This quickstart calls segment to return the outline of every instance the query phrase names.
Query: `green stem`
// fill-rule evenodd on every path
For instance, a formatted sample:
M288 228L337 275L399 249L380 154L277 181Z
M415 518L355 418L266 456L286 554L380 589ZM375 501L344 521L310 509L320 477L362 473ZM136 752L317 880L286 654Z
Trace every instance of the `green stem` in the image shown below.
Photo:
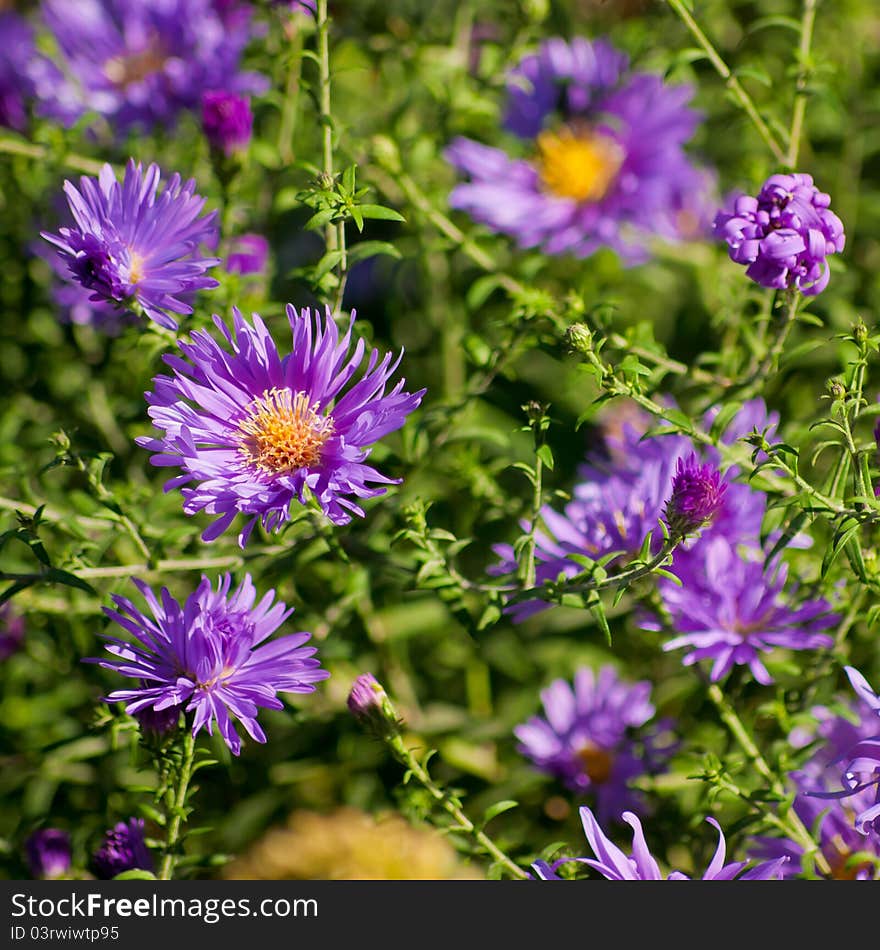
M798 53L799 67L786 163L793 170L797 164L808 96L807 87L810 72L807 63L809 57L815 20L817 0L804 0L799 49Z
M754 767L775 794L781 797L785 797L785 789L778 777L769 766L736 712L724 696L719 686L711 682L707 691L721 718ZM819 870L826 874L830 874L830 866L806 827L794 811L790 810L783 821L792 837L800 843L808 853L812 855Z
M158 876L159 880L171 880L176 865L176 852L180 837L180 831L183 821L188 789L193 772L195 741L190 727L185 723L183 730L184 739L180 769L169 821L164 852Z
M101 162L73 153L69 153L59 156L47 148L7 134L0 134L0 153L21 156L33 159L42 163L53 161L62 166L92 175L99 174L105 163Z
M288 28L292 33L288 54L289 58L283 108L279 126L278 151L283 163L289 166L294 160L293 138L298 109L302 67L303 38L301 29L294 25L296 18L292 18Z
M786 164L786 156L769 127L761 117L753 101L717 51L705 35L686 7L682 0L665 0L683 21L706 54L708 58L736 100L749 117L776 160L781 164Z
M503 866L512 877L523 880L529 879L529 874L522 869L493 842L482 830L477 828L465 814L456 800L447 792L436 784L427 771L406 746L399 734L387 738L388 743L395 755L411 774L456 822L456 830L463 832L473 838L476 843L498 863Z

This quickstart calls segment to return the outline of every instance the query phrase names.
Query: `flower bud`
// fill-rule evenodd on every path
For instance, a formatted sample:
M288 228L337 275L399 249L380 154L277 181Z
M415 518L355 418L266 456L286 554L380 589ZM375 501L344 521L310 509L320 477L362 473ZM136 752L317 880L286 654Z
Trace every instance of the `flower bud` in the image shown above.
M672 484L672 493L665 506L664 517L672 536L679 539L695 532L711 522L720 510L727 487L716 467L712 463L700 464L696 454L692 453L687 459L679 458Z
M400 720L395 709L384 689L371 673L364 673L357 677L352 686L347 701L348 708L363 727L380 738L388 738L399 735Z
M202 129L212 149L221 153L227 158L243 153L247 150L251 139L253 120L249 98L221 90L212 90L204 93L202 99Z

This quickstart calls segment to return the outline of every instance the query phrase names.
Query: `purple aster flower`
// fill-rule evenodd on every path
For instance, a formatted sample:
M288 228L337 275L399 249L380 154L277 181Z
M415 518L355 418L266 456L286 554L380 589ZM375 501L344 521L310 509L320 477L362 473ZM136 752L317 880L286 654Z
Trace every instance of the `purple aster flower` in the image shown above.
M798 606L792 606L794 590L785 590L787 566L778 562L774 568L765 571L763 561L743 557L724 536L709 536L689 549L677 548L671 569L681 581L680 585L665 579L660 580L658 586L673 626L679 634L663 646L664 651L686 648L691 650L682 660L687 666L705 659L714 660L710 678L714 683L725 676L734 665L747 665L758 682L765 685L774 681L759 658L777 646L794 650L816 649L834 646L834 639L822 631L834 626L840 619L824 599L810 600ZM643 629L658 630L662 627L655 619L645 619Z
M0 607L0 661L7 659L20 649L25 635L25 618L16 613L10 602L6 601Z
M788 738L797 748L810 744L817 739L824 740L800 769L789 775L797 793L792 807L807 828L813 829L820 849L830 868L830 876L834 879L880 880L880 833L862 834L856 827L857 816L873 807L875 796L871 786L852 793L826 794L840 785L840 763L848 758L848 752L858 744L875 736L878 727L876 715L868 705L861 703L850 706L849 717L838 715L823 706L811 710L816 722L815 730L798 729ZM756 841L756 852L763 857L789 856L792 860L785 870L785 876L797 874L804 851L802 845L790 839L762 837Z
M257 720L258 708L283 709L278 692L311 693L328 674L313 656L316 648L303 645L311 635L302 631L264 643L293 612L281 602L274 603L274 589L259 600L249 574L230 595L231 574L221 575L216 591L204 575L198 588L182 605L163 587L160 601L143 581L132 579L149 606L152 619L126 598L114 594L115 609L104 608L106 614L136 638L136 643L108 636L106 649L119 659L90 661L140 681L136 688L113 691L105 702L124 702L126 711L132 715L149 708L157 712L174 708L194 713L191 730L194 737L203 726L211 736L214 722L233 754L240 754L241 742L232 722L237 718L251 738L262 743L267 739Z
M601 247L610 247L630 264L648 259L651 240L659 236L673 241L682 237L682 215L691 221L711 178L691 163L683 148L698 124L700 116L686 105L692 94L690 87L668 87L658 75L628 72L626 57L602 40L575 39L569 44L558 38L544 42L537 54L525 57L509 76L505 126L530 144L516 156L459 136L444 153L452 165L471 179L455 188L450 197L450 206L465 211L492 230L512 236L522 248L540 248L546 253L588 257Z
M561 678L541 692L545 717L534 716L513 730L520 742L519 751L530 758L539 769L560 779L575 793L593 792L601 820L608 820L620 815L621 809L640 806L642 797L629 786L634 777L661 772L673 750L672 746L663 747L658 740L658 730L635 733L653 717L655 710L650 701L651 684L646 681L628 683L619 679L614 668L606 664L596 674L589 668L580 668L574 676L574 688Z
M556 869L563 863L573 860L583 863L597 871L607 880L691 880L689 876L679 871L671 871L664 875L659 864L649 850L639 818L630 811L622 813L622 819L633 828L633 846L631 855L627 855L606 836L590 809L584 805L579 811L588 842L595 858L562 859L552 864L537 862L532 866L538 878L546 880L558 880ZM788 858L782 857L759 864L746 871L749 861L726 863L726 844L723 832L715 819L709 816L707 820L719 833L719 842L715 853L700 880L758 880L779 879Z
M830 196L814 187L812 176L805 174L771 175L762 187L757 197L742 195L735 199L732 212L719 211L715 219L715 232L727 242L729 257L735 262L747 265L747 275L762 286L773 289L797 288L805 295L817 295L827 286L830 276L826 256L843 251L845 238L842 222L830 209Z
M711 463L701 464L694 452L686 459L679 457L672 483L672 492L665 506L664 518L673 537L682 538L697 531L711 522L721 510L727 486L716 466Z
M25 841L25 851L31 875L37 879L48 879L60 877L68 872L71 866L71 845L69 833L55 828L44 828L33 832Z
M248 519L238 538L243 548L258 520L267 531L275 531L288 521L293 500L305 504L313 497L327 517L337 525L349 523L352 514L365 515L354 499L384 494L384 485L398 483L365 463L372 444L401 426L426 392L406 393L402 378L389 393L385 389L401 360L373 349L358 382L351 384L367 352L363 338L351 347L355 313L342 335L327 308L325 316L288 305L287 314L293 336L292 353L282 358L262 319L254 313L252 325L234 308L231 331L216 314L213 319L233 352L229 352L204 331L193 332L191 343L178 343L189 362L174 355L163 358L176 375L155 377L155 390L146 395L155 427L165 431L163 438L138 438L137 443L154 452L153 465L179 467L184 473L166 482L166 491L195 481L195 487L183 488L184 511L191 515L203 510L217 519L202 534L203 541L215 540L242 513Z
M126 871L136 870L153 871L154 867L152 856L144 840L144 820L132 818L125 822L120 822L106 832L100 846L93 856L92 865L97 877L103 880L109 880Z
M231 240L225 262L226 270L231 273L236 273L246 276L264 273L266 267L269 251L269 242L263 235L252 233L246 233Z
M122 183L118 182L111 166L106 164L98 178L81 177L79 190L67 180L64 188L76 226L60 228L58 234L41 232L43 237L57 248L75 281L92 292L90 299L129 309L136 307L161 326L176 330L178 324L169 313L190 314L194 309L184 298L195 291L218 286L218 282L204 273L221 260L200 255L199 244L216 240L215 212L199 217L206 200L196 194L194 179L183 184L178 173L173 175L159 195L160 169L153 163L144 173L141 165L129 160Z
M221 90L209 90L202 95L202 129L211 148L220 152L227 158L246 151L251 139L253 120L249 97Z
M241 5L233 18L226 19L211 0L76 0L42 0L44 21L55 36L60 54L58 61L64 73L56 83L45 83L36 93L43 98L42 112L69 125L91 110L103 115L114 132L120 135L134 127L147 132L156 125L172 127L181 110L198 110L204 91L223 87L236 92L262 92L268 87L264 77L240 71L241 56L252 35L249 6Z
M673 490L677 470L694 451L694 445L685 437L674 435L645 436L650 421L642 414L626 417L606 434L602 447L591 450L578 472L579 479L562 514L547 504L541 509L541 527L536 534L536 583L556 580L561 575L572 577L585 569L571 554L597 559L610 555L632 557L639 551L649 532L653 532L652 551L659 551L663 539L658 524ZM742 483L729 482L722 492L711 526L704 529L697 544L718 533L736 544L747 543L757 546L766 505L765 496ZM759 407L747 402L722 435L722 441L734 442L740 428L760 418ZM494 549L502 561L487 570L492 575L506 575L516 571L516 561L512 545L495 545ZM517 622L548 606L544 601L527 601L506 608ZM718 465L720 457L714 449L706 453L709 467ZM736 468L729 469L728 479L739 474Z
M34 49L32 30L24 20L13 12L0 12L0 127L7 127L22 132L27 124L26 100L33 96L34 86L31 72Z

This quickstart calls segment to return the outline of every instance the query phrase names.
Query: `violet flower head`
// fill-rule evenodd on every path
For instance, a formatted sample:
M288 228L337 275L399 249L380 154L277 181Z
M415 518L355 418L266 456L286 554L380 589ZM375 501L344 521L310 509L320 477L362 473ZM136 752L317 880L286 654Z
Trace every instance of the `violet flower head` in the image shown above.
M136 870L153 871L154 867L153 859L144 839L144 819L131 818L127 821L118 823L111 829L106 832L101 844L92 858L92 867L98 879L109 880L126 871Z
M15 611L10 601L6 601L0 607L0 661L7 659L20 649L25 635L25 618Z
M691 550L677 548L671 569L682 582L680 586L663 578L658 586L674 628L680 634L662 646L665 651L686 648L690 650L682 659L685 666L707 659L714 661L709 679L714 683L728 674L734 665L747 665L758 682L765 685L774 681L759 657L777 647L799 650L833 647L834 639L823 631L837 624L840 618L831 612L831 605L823 599L809 600L798 606L792 606L793 591L785 588L787 566L779 563L771 571L764 571L763 559L746 558L722 535L701 539ZM643 629L657 630L662 628L654 618L642 622Z
M728 253L731 260L747 266L747 275L762 286L772 289L796 289L808 297L820 293L828 284L831 272L826 257L844 250L845 236L842 222L830 209L830 196L816 189L810 174L776 174L767 179L757 197L743 195L735 199L732 212L719 211L715 219L715 231L728 245Z
M202 129L211 148L221 153L228 158L246 151L251 140L253 120L249 97L222 90L209 90L202 95Z
M365 673L358 676L352 685L347 700L348 709L363 728L380 738L387 738L399 733L400 721L393 704L382 686L371 673Z
M559 880L556 869L567 861L575 860L585 864L609 880L690 880L690 876L675 870L664 874L656 858L650 853L639 818L630 811L622 813L622 819L633 828L633 845L631 855L627 855L607 837L590 809L583 805L580 814L586 836L593 853L593 858L562 859L553 863L535 862L533 869L539 878L545 880ZM718 831L719 841L715 854L700 879L724 881L737 880L780 880L782 869L788 861L788 857L782 857L758 864L746 870L750 862L744 861L726 863L726 841L720 826L714 818L708 816L707 821Z
M50 879L59 877L67 873L71 866L71 845L69 833L60 829L52 828L44 828L33 832L25 841L25 852L31 875L36 879Z
M525 57L509 75L505 127L525 142L515 155L459 136L446 150L446 159L470 180L455 187L449 203L495 231L512 236L522 248L539 248L546 254L570 254L583 259L605 246L615 250L628 265L648 259L653 239L677 240L693 229L694 209L702 206L697 196L709 188L712 178L692 163L683 148L699 124L699 114L687 106L692 89L669 86L657 75L629 71L626 57L604 40L590 41L580 36L569 43L557 37L544 42L537 53Z
M258 708L283 709L278 693L312 693L316 683L329 675L314 657L316 648L304 645L311 635L302 631L265 642L294 611L275 601L272 589L259 600L249 574L230 594L231 574L222 575L215 590L206 576L182 606L164 587L159 599L143 581L132 579L148 604L151 617L123 596L112 596L116 609L104 608L106 614L135 638L133 642L107 635L106 649L117 659L89 661L139 681L135 688L116 690L104 699L107 703L124 702L126 711L133 716L148 708L157 713L171 709L192 713L192 735L204 728L212 736L214 724L233 754L239 755L242 743L233 723L237 719L251 738L262 743L267 739L257 720Z
M673 538L685 538L709 524L721 510L727 486L716 466L711 463L701 464L694 452L686 458L679 458L672 484L672 492L665 506L664 517Z
M137 443L154 452L152 464L180 468L183 472L166 483L166 491L183 485L184 511L191 516L203 510L217 519L202 534L203 541L215 540L242 513L247 520L238 538L242 548L259 520L267 531L275 531L289 520L291 502L306 504L311 496L334 524L342 525L365 513L356 500L383 494L385 485L398 483L365 463L374 442L402 426L426 391L405 392L403 378L389 392L385 390L401 359L371 349L365 368L366 342L361 338L352 346L354 311L346 331L341 334L328 309L324 315L287 306L287 314L293 338L292 351L282 358L262 319L255 313L251 324L234 308L232 330L215 314L214 322L232 351L225 349L207 331L194 331L191 343L178 343L185 357L165 356L175 376L156 376L154 391L146 395L154 425L165 433L161 438L138 438Z
M879 727L876 713L865 701L851 704L848 716L839 715L824 707L815 707L811 710L816 726L811 730L800 727L788 737L793 746L802 747L824 739L800 768L788 776L796 792L793 809L806 827L812 829L820 850L828 865L830 878L845 880L880 880L880 833L873 833L868 825L863 833L856 826L857 817L875 805L875 789L869 784L857 791L840 792L841 763L848 762L850 750L865 741L875 737ZM756 840L755 853L762 857L790 856L791 861L785 870L785 876L797 874L804 852L802 844L789 838L761 837Z
M226 270L230 273L235 273L245 276L261 274L265 272L269 251L269 242L264 236L256 233L246 233L234 238L229 242L230 246L225 261Z
M619 679L614 668L608 664L595 673L589 668L580 668L575 675L573 686L561 678L541 692L544 717L534 716L513 730L520 742L519 751L531 759L537 768L558 778L575 793L593 795L601 820L608 820L620 815L622 809L642 805L641 796L629 786L632 779L645 774L656 774L662 770L673 750L671 746L661 746L656 730L642 729L654 715L655 710L650 701L651 684L647 681L628 683Z
M178 322L168 313L191 314L194 308L184 299L195 291L219 286L217 281L204 273L220 259L202 256L198 245L217 241L215 212L199 217L206 201L195 193L195 180L184 183L175 173L159 194L160 170L154 163L144 170L130 159L121 184L108 163L97 178L81 177L79 190L67 180L64 189L76 225L60 228L57 234L42 232L42 237L53 244L67 265L70 278L92 292L89 300L106 302L127 310L137 308L161 326L176 330Z
M198 109L205 91L221 88L240 93L264 91L269 85L265 77L240 70L241 56L254 33L251 4L239 4L229 17L211 0L76 0L42 0L43 19L55 38L59 49L57 79L38 88L43 113L70 126L90 110L102 115L116 135L135 129L148 133L154 126L173 127L180 112Z
M34 94L34 84L30 73L34 49L33 35L30 25L14 12L0 12L0 127L6 127L22 132L27 124L26 101Z

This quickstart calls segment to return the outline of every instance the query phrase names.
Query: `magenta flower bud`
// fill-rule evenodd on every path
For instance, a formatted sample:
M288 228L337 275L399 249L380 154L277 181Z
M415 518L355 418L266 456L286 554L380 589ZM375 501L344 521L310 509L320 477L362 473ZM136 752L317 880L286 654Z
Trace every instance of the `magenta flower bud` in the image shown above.
M348 708L363 727L381 738L387 738L399 733L400 720L394 707L384 689L371 673L364 673L357 677L352 686L347 701Z
M25 851L31 874L34 878L47 879L59 877L67 873L71 865L71 846L69 834L65 831L54 828L45 828L33 832L25 841Z
M221 152L228 158L246 151L251 140L253 120L249 97L221 90L211 90L202 95L202 129L212 149Z
M226 268L229 273L237 273L243 276L258 274L262 274L266 266L270 244L264 236L254 233L247 233L232 239L230 243L230 250L226 259Z
M809 174L773 175L766 181L757 197L739 196L734 200L732 212L719 211L715 218L714 231L727 243L730 260L747 266L746 274L754 281L770 289L796 289L808 297L820 293L828 284L830 273L826 257L843 250L845 243L843 224L830 209L830 197L816 188Z
M120 822L106 832L101 845L93 857L92 864L97 877L103 880L108 880L126 871L133 870L153 871L154 866L152 856L144 840L144 820L132 818L125 822Z
M697 531L711 522L721 509L727 487L716 467L712 463L700 464L696 454L691 453L687 459L679 457L672 485L672 493L666 504L664 518L673 537L682 538Z

